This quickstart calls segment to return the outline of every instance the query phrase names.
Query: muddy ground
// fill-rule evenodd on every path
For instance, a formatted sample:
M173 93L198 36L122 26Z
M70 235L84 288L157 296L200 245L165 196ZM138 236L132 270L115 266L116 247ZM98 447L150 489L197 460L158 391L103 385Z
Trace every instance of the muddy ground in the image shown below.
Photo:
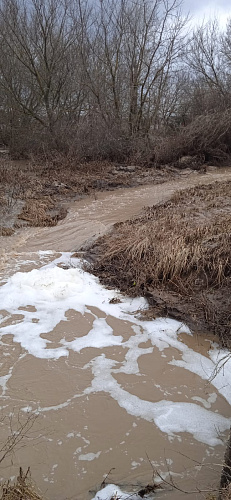
M86 255L90 263L90 269L107 287L116 288L131 296L145 296L151 306L146 315L151 318L158 316L170 317L185 322L195 331L219 334L222 344L231 348L231 237L231 181L226 181L196 187L177 193L167 202L146 209L140 216L126 222L115 225L113 231L97 240L91 248L87 249Z

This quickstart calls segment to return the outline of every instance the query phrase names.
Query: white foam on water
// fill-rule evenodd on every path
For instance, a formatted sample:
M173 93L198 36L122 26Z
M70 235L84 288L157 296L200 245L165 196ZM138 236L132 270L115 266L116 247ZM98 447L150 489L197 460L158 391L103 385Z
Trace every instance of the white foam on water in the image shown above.
M92 343L98 348L121 344L122 339L113 335L113 330L104 324L104 329L102 329L102 321L96 320L94 326L87 339L76 340L69 344L63 341L63 347L49 348L50 341L39 335L51 332L60 322L67 320L65 314L70 308L82 314L88 311L87 306L100 308L106 315L110 315L131 321L130 312L146 306L146 301L142 299L124 299L122 304L109 304L110 299L114 297L114 291L108 291L99 284L95 278L81 269L80 262L75 258L78 268L64 269L56 265L60 263L69 265L70 254L65 254L48 265L25 273L15 273L0 289L0 300L1 308L12 314L17 314L19 307L34 306L37 312L25 311L19 311L24 317L22 321L0 328L0 335L12 334L15 341L20 343L22 347L35 357L49 359L57 359L63 356L68 356L68 347L74 350L79 350L85 347L92 347Z
M182 344L182 360L175 360L169 361L172 365L183 368L196 374L204 380L209 380L212 385L217 389L219 393L223 395L226 400L231 404L231 356L229 352L225 350L221 352L214 344L209 351L209 358L206 357ZM224 360L225 364L223 365Z
M7 389L7 383L11 377L13 369L13 367L11 367L7 375L3 376L0 377L0 385L2 388L2 395L3 397L6 393Z
M201 402L205 408L211 408L212 404L215 403L215 402L217 398L217 394L215 393L209 394L209 397L207 399L207 400L198 396L193 396L191 399L195 401Z
M28 406L21 408L21 412L22 411L25 413L31 413L33 410L32 406L29 406L28 404Z
M6 375L0 376L0 385L2 388L2 392L1 396L3 397L6 396L6 395L8 388L7 384L12 376L13 371L16 364L20 362L26 355L26 353L22 353L24 354L21 354L14 364L8 368L8 372ZM0 343L4 346L6 344L2 343ZM1 370L2 368L2 363L1 365ZM9 354L10 356L10 353Z
M143 331L140 326L136 325L132 325L132 328L136 335L130 337L127 341L123 343L123 347L128 349L122 367L115 371L122 373L140 375L138 363L138 360L141 355L149 354L153 352L153 348L140 348L139 345L148 341L149 337L148 332Z
M35 413L47 412L51 411L55 411L68 407L72 400L73 399L68 399L68 400L64 402L57 405L46 407L41 407L39 406L35 411Z
M222 367L224 354L214 345L209 353L209 358L194 351L178 338L180 332L191 333L187 327L174 320L163 318L151 321L144 321L135 316L136 310L148 307L144 298L132 299L120 296L122 302L115 304L110 302L116 291L105 289L94 276L82 270L80 259L71 259L71 253L64 253L50 263L29 272L17 272L0 287L0 306L8 315L20 314L22 318L13 324L0 327L0 335L11 334L18 343L28 352L37 358L58 359L63 356L67 357L70 350L77 352L89 347L101 349L112 346L118 346L126 350L123 363L119 363L106 358L104 354L95 358L89 363L94 377L91 386L85 389L82 394L77 394L66 401L54 406L36 409L43 412L62 409L69 405L73 399L95 392L107 392L129 414L155 423L157 427L171 438L180 438L176 433L189 432L198 440L212 446L221 444L220 434L229 428L230 420L216 413L211 412L195 403L174 402L165 400L155 402L145 401L124 390L113 377L113 373L120 373L140 375L138 361L140 356L150 354L156 349L163 351L171 347L176 350L181 359L171 359L170 364L198 375L203 380L211 379L211 384L231 403L231 362L229 358ZM57 347L50 348L51 341L40 336L52 332L61 321L68 322L66 314L71 309L81 314L90 313L94 318L92 326L88 334L81 336L81 331L76 331L76 338L71 341L62 340L57 343ZM116 334L106 321L108 315L130 323L134 333L128 340ZM99 318L90 311L92 307L99 309L105 314L105 318ZM197 401L207 406L214 402L214 398L207 402L198 396ZM139 346L151 341L152 347L147 348ZM33 306L33 311L18 309L27 306ZM3 377L1 381L5 391L7 380ZM214 371L218 361L222 369Z
M121 345L123 338L122 336L113 336L113 329L109 326L104 318L96 318L93 323L93 327L88 334L83 336L84 337L77 338L73 341L67 343L65 340L61 340L61 343L66 347L74 351L79 352L83 349L87 347L94 347L99 349L101 348L118 345Z
M94 453L82 454L78 456L78 459L81 461L92 461L96 459L101 455L101 451L100 451L96 453Z
M124 500L129 498L129 500L140 500L140 496L139 495L134 493L122 492L122 490L117 486L113 484L109 485L97 492L95 496L92 500L106 500L115 499Z
M230 419L224 417L218 414L207 410L193 403L181 403L163 400L156 402L145 401L125 391L115 379L112 374L115 361L107 358L102 354L91 361L87 366L91 365L94 376L91 386L84 390L85 394L100 392L105 392L118 402L119 406L125 409L127 413L150 422L154 422L161 431L173 437L178 433L185 432L191 433L195 439L211 446L222 444L222 440L219 435L230 428Z
M118 485L113 484L109 484L102 489L98 491L92 500L140 500L141 496L135 492L130 492L122 491ZM163 479L169 478L169 472L162 472L161 477L155 477L155 484L157 485L161 483ZM153 493L148 494L143 498L154 498L155 494L153 491ZM178 473L171 472L171 476L180 477ZM159 462L157 466L159 469ZM139 459L142 461L144 459ZM137 462L132 462L135 463ZM139 465L141 464L136 464Z

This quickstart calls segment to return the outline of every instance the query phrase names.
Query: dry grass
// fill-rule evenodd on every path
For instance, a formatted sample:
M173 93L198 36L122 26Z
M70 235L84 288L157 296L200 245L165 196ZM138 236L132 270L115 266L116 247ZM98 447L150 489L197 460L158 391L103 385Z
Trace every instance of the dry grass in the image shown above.
M222 490L220 498L222 499L220 500L231 500L231 484L230 484L223 490Z
M223 198L218 200L215 190L221 188L220 184L194 188L179 194L163 205L147 209L145 215L131 221L117 225L115 231L101 241L103 252L102 260L105 265L115 264L117 260L124 270L128 271L133 285L142 289L151 283L155 285L168 283L180 287L182 282L182 291L189 290L195 285L218 287L222 285L231 274L231 209L228 205L228 200L231 201L231 181L222 186L223 192ZM195 197L204 196L203 202L208 204L209 199L213 200L213 206L209 206L209 214L203 214L203 207L195 206ZM194 203L188 201L188 197L193 197Z
M10 235L14 234L14 229L9 227L1 226L0 227L0 236L12 236Z
M222 311L223 304L214 304L214 294L227 289L230 293L231 271L231 182L227 182L198 187L180 193L175 196L167 203L147 209L143 215L133 220L117 225L112 233L97 241L95 247L97 254L97 259L93 267L93 271L104 278L104 282L134 296L139 294L152 298L157 289L165 290L191 301L192 297L196 300L200 296L200 310L203 306L205 319L210 325L217 326L216 306ZM231 313L222 317L222 330L229 330L231 322ZM224 310L229 309L226 303Z
M66 217L67 211L61 207L56 213L52 214L52 210L55 208L55 204L53 200L49 197L46 198L37 200L33 199L26 201L21 213L17 217L25 221L30 225L35 226L52 226L56 225L58 221Z
M213 222L204 224L200 227L191 227L190 223L184 217L173 214L158 213L158 220L152 220L140 225L122 226L117 233L107 240L104 257L109 262L114 262L118 259L124 269L129 269L133 284L143 289L152 282L153 285L171 283L178 287L190 290L200 280L202 286L206 285L216 287L221 285L230 274L231 264L231 214L227 220L220 221L218 216Z
M9 482L1 484L1 500L42 500L42 498L35 490L31 479L29 467L27 471L24 475L22 468L20 466L19 476L14 484L9 483Z

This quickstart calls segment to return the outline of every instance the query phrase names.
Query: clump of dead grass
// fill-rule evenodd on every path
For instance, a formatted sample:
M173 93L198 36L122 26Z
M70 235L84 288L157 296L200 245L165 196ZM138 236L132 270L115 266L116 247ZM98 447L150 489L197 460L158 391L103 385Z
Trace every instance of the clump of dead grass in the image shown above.
M52 212L55 208L55 202L49 197L46 198L37 200L38 199L33 199L27 200L21 212L18 216L18 218L23 220L27 222L31 226L55 226L58 221L66 217L67 212L62 206L58 211L54 211L57 213L52 214Z
M139 288L145 289L146 285L151 283L155 285L168 283L180 287L183 280L184 288L191 289L199 278L205 284L216 287L221 285L230 274L231 266L231 216L225 220L221 221L217 218L212 222L208 222L200 227L193 227L183 215L170 214L159 211L158 218L150 220L143 224L127 225L122 226L116 234L107 239L105 248L104 259L114 264L118 259L124 270L128 270L134 286L134 281Z
M9 227L1 226L0 229L0 236L12 236L10 235L14 234L14 229Z
M219 500L231 500L231 483L229 483L226 487L221 489L220 492L219 496ZM209 496L207 500L216 500L217 496L216 498L215 496L210 499Z
M208 200L208 191L213 200L217 198L214 189L214 185L192 189L179 195L163 205L147 209L144 215L134 220L118 225L112 233L101 240L101 247L104 255L97 261L103 265L115 266L117 261L126 273L127 271L132 281L131 285L144 289L151 283L154 285L167 283L181 288L191 290L195 285L218 287L222 285L231 274L231 207L225 210L224 203L220 199L221 208L214 202L214 210L211 206L208 214L203 214L203 207L191 206L187 200L189 196L199 195L204 196L203 203L206 204ZM217 186L218 192L221 186Z
M25 474L20 466L19 475L15 483L11 484L9 481L1 484L1 500L42 500L42 498L35 490L31 478L30 471L30 467Z
M231 321L231 315L225 315L216 322L216 306L211 298L215 290L230 289L231 273L231 182L226 182L197 187L180 193L172 198L169 202L146 209L143 215L135 219L116 226L113 232L96 242L97 258L93 266L93 272L102 277L106 284L118 288L131 295L143 295L149 297L158 289L167 290L189 300L200 298L200 309L203 305L205 318L207 322L214 325L218 323L222 325L221 330L230 331Z

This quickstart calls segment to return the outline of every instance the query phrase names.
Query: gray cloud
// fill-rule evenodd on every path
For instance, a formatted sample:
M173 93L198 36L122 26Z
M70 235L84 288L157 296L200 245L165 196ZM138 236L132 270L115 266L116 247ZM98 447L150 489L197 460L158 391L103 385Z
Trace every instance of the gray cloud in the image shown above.
M231 17L231 4L230 0L184 0L182 5L182 9L184 13L189 12L192 17L193 22L198 23L203 22L201 21L211 18L215 13L219 19L222 26L225 26L228 18Z
M183 2L183 6L184 10L189 10L192 12L190 13L198 12L202 10L209 10L226 11L228 15L231 11L231 5L230 0L218 0L220 1L212 0L184 0Z

